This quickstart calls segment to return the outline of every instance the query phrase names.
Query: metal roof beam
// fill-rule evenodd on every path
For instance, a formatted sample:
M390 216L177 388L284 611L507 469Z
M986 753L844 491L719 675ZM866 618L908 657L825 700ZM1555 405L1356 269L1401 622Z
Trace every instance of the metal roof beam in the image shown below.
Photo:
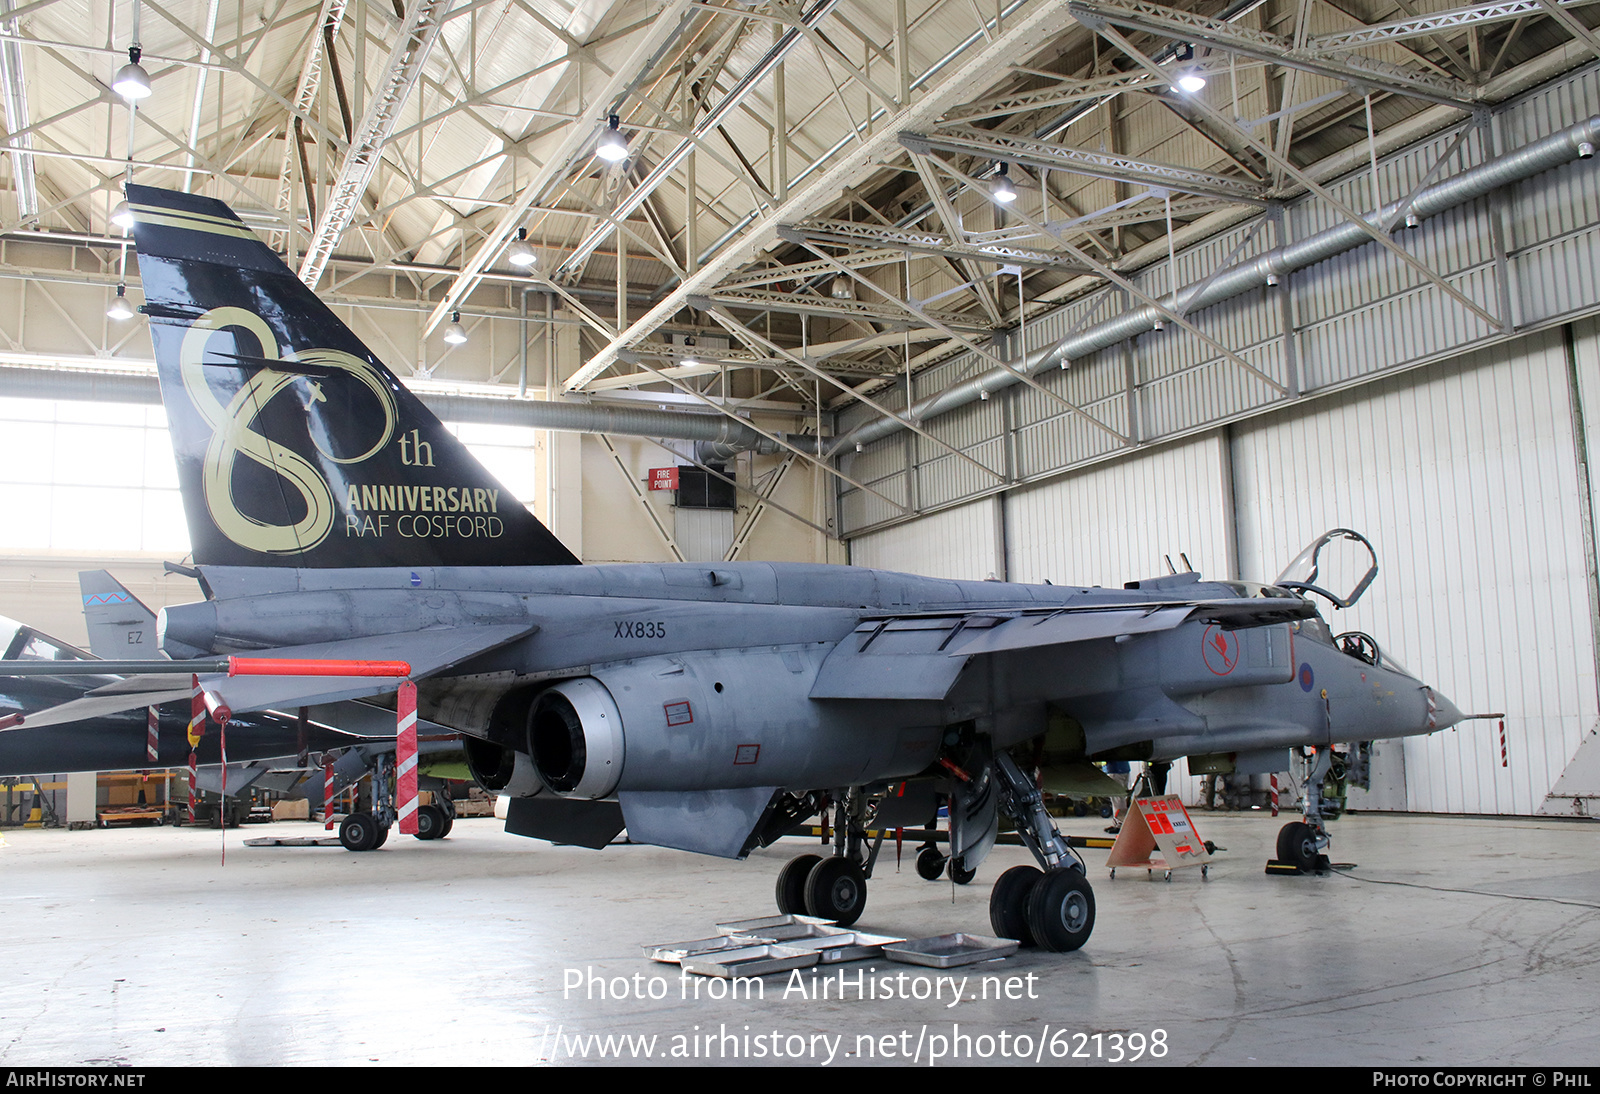
M1503 2L1481 4L1312 37L1305 42L1305 51L1316 54L1344 52L1376 44L1429 36L1461 29L1510 21L1547 13L1546 5L1537 0L1503 0ZM1564 9L1593 5L1600 0L1552 0L1555 5Z
M323 0L311 32L306 55L296 86L294 100L294 116L308 116L317 96L320 85L325 37L335 39L342 25L344 12L349 0ZM285 147L280 166L277 192L276 209L288 212L293 174L295 128L292 117L286 125ZM331 36L324 36L323 28L331 28Z
M907 132L900 133L900 142L916 155L925 155L932 149L1019 164L1035 170L1055 170L1243 203L1265 205L1265 188L1258 182L1107 153L1065 147L1058 144L1005 133L963 127L958 129L941 129L926 135Z
M308 244L297 276L308 286L314 287L340 238L353 219L381 157L382 148L408 96L421 77L422 68L440 32L451 0L415 0L397 36L397 42L330 190L327 205Z
M752 288L785 281L801 282L824 276L832 276L833 268L829 263L807 262L753 270L741 275L724 280L721 284L726 289ZM861 251L839 259L843 263L852 267L866 267L902 261L903 253L896 249L880 249L869 251Z
M686 302L692 307L709 311L715 305L801 315L816 315L837 319L906 325L910 318L904 310L856 300L806 296L788 293L753 290L734 290L716 289L708 293L691 295ZM968 334L985 336L993 332L989 326L974 323L970 316L964 314L928 312L945 325Z
M1081 274L1089 272L1088 268L1057 253L1022 247L1006 242L975 244L961 242L940 234L914 231L871 224L830 220L812 220L790 227L779 227L779 237L794 243L812 242L848 246L868 245L895 248L906 253L936 256Z
M1350 83L1462 109L1472 109L1479 91L1465 82L1352 53L1331 54L1296 47L1293 39L1137 0L1072 0L1067 9L1074 18L1098 32L1114 26L1197 44Z

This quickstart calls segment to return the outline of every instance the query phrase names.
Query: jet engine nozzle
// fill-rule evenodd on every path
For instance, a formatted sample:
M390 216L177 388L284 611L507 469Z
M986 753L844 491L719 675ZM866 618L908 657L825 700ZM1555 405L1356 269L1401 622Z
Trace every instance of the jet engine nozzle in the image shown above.
M543 785L528 754L479 738L463 736L462 740L468 769L476 782L486 791L511 797L532 797L543 791Z
M610 691L596 679L586 677L565 681L542 692L533 703L527 722L528 750L541 779L549 790L564 797L597 799L606 797L615 789L622 773L624 748L622 718Z
M157 614L157 630L160 649L176 661L214 654L218 627L216 607L212 601L162 607Z

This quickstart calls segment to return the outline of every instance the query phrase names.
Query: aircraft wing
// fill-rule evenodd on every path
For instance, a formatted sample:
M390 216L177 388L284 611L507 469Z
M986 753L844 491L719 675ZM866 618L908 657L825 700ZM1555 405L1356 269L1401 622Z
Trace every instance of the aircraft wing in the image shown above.
M412 679L422 679L534 632L536 625L508 624L433 629L258 651L250 655L265 658L387 660L405 660L412 666ZM239 676L208 674L200 677L203 687L220 697L231 710L237 713L323 704L365 697L395 690L394 679L369 677ZM148 674L130 677L91 691L84 697L26 717L26 727L37 728L187 698L191 689L181 676Z
M825 658L809 697L816 699L873 699L940 700L946 696L971 657L1170 630L1194 618L1230 629L1287 622L1313 614L1312 605L1298 598L1243 598L1187 601L1145 601L1123 605L1008 612L932 613L865 620Z

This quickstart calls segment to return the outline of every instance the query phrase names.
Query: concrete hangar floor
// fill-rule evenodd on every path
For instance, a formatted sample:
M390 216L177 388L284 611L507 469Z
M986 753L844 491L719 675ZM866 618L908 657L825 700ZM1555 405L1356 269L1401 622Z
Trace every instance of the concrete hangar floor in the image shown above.
M704 937L718 920L770 913L776 870L807 844L790 838L740 864L637 845L588 852L505 835L493 819L463 819L437 844L393 837L381 851L243 847L240 836L312 834L321 826L287 823L227 835L208 830L6 831L0 853L7 972L0 982L0 1065L509 1065L628 1062L861 1064L988 1064L1109 1062L1141 1045L1141 1065L1600 1065L1592 1008L1600 973L1600 842L1593 821L1351 815L1336 823L1334 860L1358 865L1327 878L1265 876L1279 822L1260 815L1194 814L1201 833L1225 848L1204 881L1194 869L1164 881L1125 870L1108 880L1102 851L1088 853L1099 916L1088 946L1068 955L1026 952L998 962L945 971L875 961L830 967L825 977L767 976L761 998L726 998L726 986L643 958L640 945ZM860 929L917 937L959 930L987 933L988 884L1025 852L999 847L970 887L920 881L909 842L900 870L886 845Z

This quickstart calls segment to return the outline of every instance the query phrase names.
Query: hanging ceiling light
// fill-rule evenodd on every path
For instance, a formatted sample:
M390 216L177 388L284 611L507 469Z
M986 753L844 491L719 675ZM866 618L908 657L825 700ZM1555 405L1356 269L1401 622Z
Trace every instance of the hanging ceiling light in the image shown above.
M687 335L682 342L685 349L684 356L679 358L678 365L686 367L697 367L700 363L694 353L695 339Z
M620 120L618 115L613 114L609 116L608 128L604 131L597 142L596 153L599 157L609 162L619 162L628 156L628 147L626 139L619 131Z
M507 258L514 267L525 270L531 270L537 263L537 256L532 246L527 241L527 231L525 227L518 229L518 237L507 247Z
M135 217L127 200L121 200L113 209L110 218L112 224L126 231L131 230L135 223Z
M469 340L466 331L460 322L460 312L455 310L452 314L452 320L446 327L443 334L444 341L452 345L461 345Z
M1017 194L1009 179L1009 165L1005 162L1000 162L998 170L998 174L991 186L991 196L997 203L1008 204L1016 200Z
M1206 86L1206 79L1197 68L1187 67L1180 70L1175 81L1176 88L1186 94L1196 94ZM1192 62L1195 58L1195 49L1193 43L1184 43L1174 49L1171 59L1179 63Z
M151 87L148 75L140 63L141 47L133 44L128 50L129 62L117 72L112 83L112 89L125 99L131 102L145 98L151 94Z
M115 296L106 313L108 317L119 321L123 321L132 318L135 313L130 301L126 297L126 284L118 284Z

